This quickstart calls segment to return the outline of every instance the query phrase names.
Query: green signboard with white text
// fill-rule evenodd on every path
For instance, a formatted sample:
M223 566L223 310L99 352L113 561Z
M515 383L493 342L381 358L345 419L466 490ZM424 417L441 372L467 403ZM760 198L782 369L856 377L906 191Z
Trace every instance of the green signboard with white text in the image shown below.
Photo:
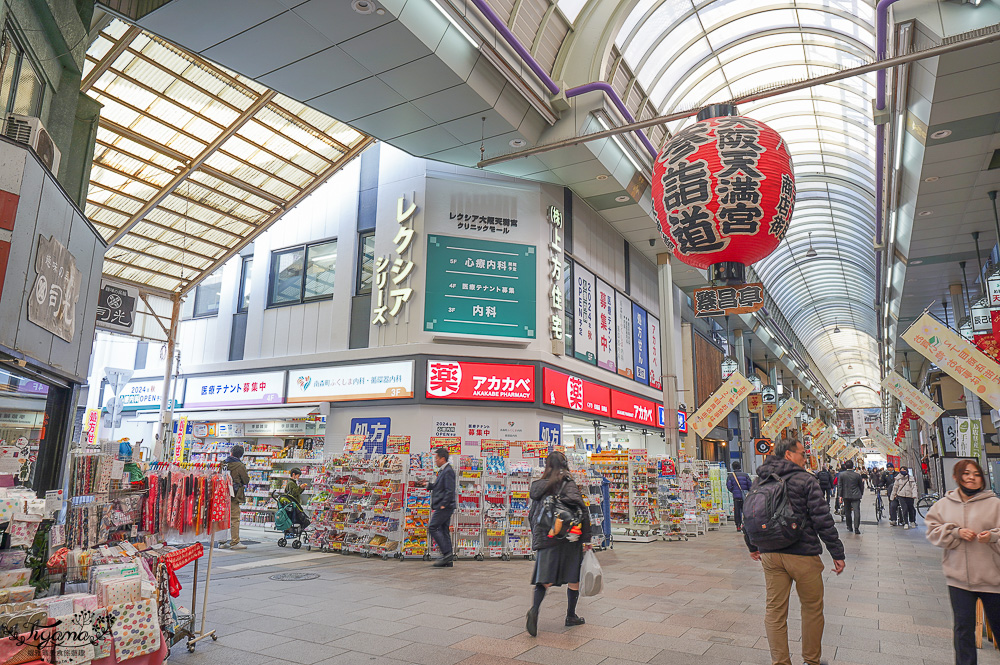
M429 332L533 339L536 335L536 250L534 246L469 238L429 235L428 244L425 295L425 330Z

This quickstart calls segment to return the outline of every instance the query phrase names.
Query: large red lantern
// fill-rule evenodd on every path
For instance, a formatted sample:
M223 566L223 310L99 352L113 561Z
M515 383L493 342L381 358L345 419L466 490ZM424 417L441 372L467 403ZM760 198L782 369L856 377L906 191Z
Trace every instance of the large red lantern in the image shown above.
M791 218L795 197L795 187L790 154L781 136L762 122L739 116L722 116L700 121L678 133L666 144L657 159L653 171L653 202L661 232L677 258L688 265L703 269L722 263L751 264L770 255L785 235Z

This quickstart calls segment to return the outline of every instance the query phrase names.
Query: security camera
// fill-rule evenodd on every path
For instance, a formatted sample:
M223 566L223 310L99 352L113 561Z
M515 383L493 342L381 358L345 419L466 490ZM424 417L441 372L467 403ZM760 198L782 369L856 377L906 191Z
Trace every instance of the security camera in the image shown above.
M654 247L656 243L656 239L655 238L651 238L650 237L649 242L650 247Z

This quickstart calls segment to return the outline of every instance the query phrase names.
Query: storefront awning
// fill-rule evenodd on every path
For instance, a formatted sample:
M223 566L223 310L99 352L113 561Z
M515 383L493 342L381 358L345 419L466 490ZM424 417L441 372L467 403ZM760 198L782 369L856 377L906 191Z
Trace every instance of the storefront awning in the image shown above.
M198 410L178 409L174 411L175 418L179 416L187 416L189 420L200 422L235 422L268 421L303 418L319 413L318 405L298 405L267 408L216 410ZM136 420L146 422L155 422L159 420L159 411L139 412Z

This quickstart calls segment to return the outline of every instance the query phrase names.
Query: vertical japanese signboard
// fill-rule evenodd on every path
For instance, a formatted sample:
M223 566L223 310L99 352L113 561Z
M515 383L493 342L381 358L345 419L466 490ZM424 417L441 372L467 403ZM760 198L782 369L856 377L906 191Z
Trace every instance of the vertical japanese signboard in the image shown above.
M596 364L597 358L597 339L595 307L596 303L594 274L576 263L573 270L574 284L574 304L575 326L573 343L575 357L591 364Z
M736 372L706 401L690 419L690 426L697 435L704 437L734 408L750 394L753 388L753 384L740 373Z
M175 441L173 461L178 463L184 461L184 443L187 427L188 416L181 416L176 423L177 428L175 436Z
M563 224L563 212L554 206L549 206L547 214L550 230L548 269L549 285L548 289L549 305L549 319L548 323L549 335L554 342L558 342L558 354L562 354L564 349L562 341L564 337L564 313L563 274L564 260L561 231Z
M616 293L615 304L616 315L617 359L617 373L630 379L634 378L633 367L634 360L633 356L632 303L628 298Z
M660 324L659 319L650 314L647 317L649 360L648 366L649 376L649 387L656 389L662 389L662 382L660 348Z
M82 280L82 274L77 267L76 257L52 235L47 239L39 235L35 263L36 278L28 298L28 320L68 342L72 342L75 334L76 314L76 304L79 299Z
M598 339L597 350L597 365L612 372L617 372L616 339L615 290L597 277L596 281L597 300L596 319Z
M429 235L428 241L424 329L430 332L533 339L536 335L536 302L535 287L536 259L534 246L469 238Z
M903 377L895 372L891 372L882 383L882 387L889 391L889 393L895 396L927 423L932 423L943 413L943 409L939 407Z
M413 227L413 216L417 209L415 202L411 200L410 205L406 207L405 196L400 196L397 205L397 220L399 228L393 240L396 252L396 259L392 259L391 255L379 257L375 260L373 282L376 297L374 303L372 324L378 326L388 324L388 318L398 317L404 304L408 303L412 296L414 290L410 285L409 280L415 265L410 259L415 231Z
M643 308L633 303L632 308L633 330L633 353L635 373L635 380L648 386L648 364L647 313Z
M971 419L966 417L956 417L957 427L957 455L960 457L967 457L971 456L972 444L972 440Z

